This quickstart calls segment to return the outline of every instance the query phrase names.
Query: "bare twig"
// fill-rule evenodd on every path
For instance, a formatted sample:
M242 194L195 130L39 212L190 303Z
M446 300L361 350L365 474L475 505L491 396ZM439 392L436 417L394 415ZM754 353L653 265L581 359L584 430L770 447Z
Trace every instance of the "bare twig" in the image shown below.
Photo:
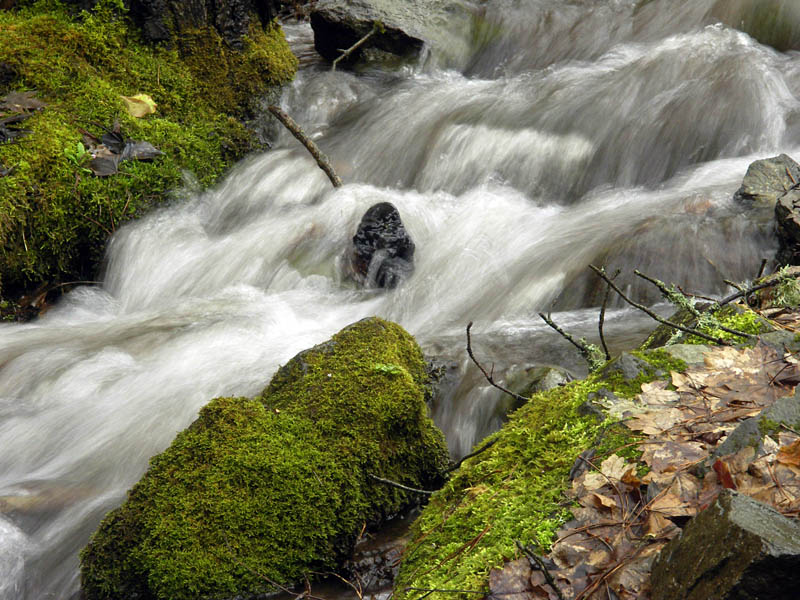
M727 341L707 334L701 331L683 326L672 322L661 317L643 305L635 302L629 298L611 281L603 270L598 268L593 265L588 265L591 269L608 283L613 290L623 298L627 303L643 312L655 320L671 327L687 333L692 334L717 344L727 346L731 344Z
M380 22L376 21L373 25L372 29L363 37L359 40L351 47L343 51L343 53L332 62L331 71L336 71L337 64L344 59L348 57L365 43L376 33L382 28Z
M315 160L320 168L324 171L330 180L334 187L340 187L344 184L341 179L335 172L327 157L321 151L317 145L304 133L300 127L285 111L274 105L270 105L268 109L292 134L293 136L303 144Z
M780 273L774 273L767 281L740 291L725 298L719 302L720 306L727 304L741 297L746 297L756 291L771 287L777 284L783 279L796 278L796 275L783 275Z
M769 259L763 258L760 265L758 273L755 279L760 279L762 276L767 265Z
M466 327L467 347L467 353L473 362L483 374L486 379L491 385L507 394L516 400L522 402L527 402L529 398L524 397L506 388L494 381L492 374L488 373L482 365L478 362L473 353L471 345L471 338L470 331L473 323L471 320Z
M548 569L541 557L540 557L530 550L517 540L514 540L518 548L528 559L532 568L538 568L543 574L547 583L554 591L559 599L560 600L565 600L561 590L557 586L554 579Z
M380 482L408 491L420 494L429 495L433 494L433 491L424 490L410 487L388 479L382 478L370 473L369 477Z
M543 313L538 313L539 316L552 328L568 341L574 345L580 352L589 365L591 371L595 371L598 351L593 351L591 347L582 340L575 340L573 336L564 330L559 326L549 317Z
M458 462L447 470L446 473L449 473L458 469L465 461L478 455L482 453L487 450L497 442L499 438L495 437L490 441L477 450L476 450L460 459Z
M607 346L604 334L604 330L605 314L611 290L610 286L606 286L606 290L599 316L599 324L598 322L600 341L607 361L612 359ZM613 280L620 274L620 270L618 268L612 278Z
M662 281L653 278L635 269L634 273L641 278L653 284L658 288L665 299L670 300L673 293ZM727 327L720 323L716 326L721 330L734 335L748 339L756 337L754 335ZM689 303L687 303L682 305L690 311L692 315L699 318L701 315L701 311Z

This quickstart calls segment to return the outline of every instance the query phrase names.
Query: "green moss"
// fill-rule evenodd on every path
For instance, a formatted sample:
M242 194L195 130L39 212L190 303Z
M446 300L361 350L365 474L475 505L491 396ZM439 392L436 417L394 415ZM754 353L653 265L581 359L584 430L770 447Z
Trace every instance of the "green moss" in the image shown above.
M728 306L721 309L713 314L713 320L709 324L701 323L697 326L697 330L720 339L737 343L746 342L744 338L719 328L716 324L745 333L755 335L769 331L773 328L759 315L750 309ZM682 343L697 344L708 344L709 341L694 335L689 335L682 339Z
M370 479L370 473L415 487L429 488L438 485L449 462L443 436L426 415L426 368L418 345L400 326L370 318L343 330L327 343L300 354L277 372L266 390L257 398L218 398L202 409L198 419L177 437L169 449L152 459L149 470L130 492L125 504L108 515L81 555L83 588L87 599L141 597L175 600L226 597L271 591L267 580L290 585L312 571L331 571L348 555L363 524L374 524L418 500L406 492ZM397 366L397 372L385 373L373 368L377 364Z
M92 278L108 236L122 223L169 199L170 191L182 186L185 171L193 173L202 187L211 185L239 158L254 147L255 140L238 119L247 115L251 102L272 87L292 78L297 63L276 24L264 30L253 26L242 53L229 51L213 31L195 32L183 52L144 45L137 30L126 21L121 4L106 0L92 13L72 14L56 1L38 2L15 11L0 11L0 55L17 75L7 90L33 90L49 105L23 124L32 133L16 144L0 146L3 164L16 167L11 175L0 178L0 295L9 298L41 282ZM166 154L152 163L122 162L121 173L110 178L94 178L69 159L64 150L73 149L85 130L99 136L117 120L126 137L149 141ZM149 93L158 105L156 114L140 119L129 117L119 96Z
M658 372L666 376L670 369L684 369L686 365L663 352L637 354L650 364L634 381L625 381L620 375L606 380L599 374L538 394L511 416L509 422L489 439L498 440L488 450L465 462L444 487L436 493L412 527L412 540L407 549L395 586L395 595L402 599L429 598L433 599L476 598L476 594L464 592L459 594L411 591L406 588L463 590L486 593L488 571L517 555L515 540L545 550L550 546L555 532L571 515L563 494L569 485L568 473L579 453L595 445L601 455L616 452L633 459L638 457L633 435L623 427L599 424L593 416L581 416L579 409L591 393L610 388L618 396L629 397L639 392L642 382L655 379Z

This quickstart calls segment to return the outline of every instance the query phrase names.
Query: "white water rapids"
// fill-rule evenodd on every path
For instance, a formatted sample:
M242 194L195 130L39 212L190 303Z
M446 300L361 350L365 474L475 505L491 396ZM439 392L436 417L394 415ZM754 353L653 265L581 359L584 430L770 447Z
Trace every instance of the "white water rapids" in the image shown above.
M110 242L102 286L77 288L36 322L0 325L0 599L70 598L78 591L78 553L106 512L119 504L148 465L215 395L255 395L280 364L358 319L374 314L398 322L415 335L427 352L458 361L463 381L433 415L447 435L453 455L464 454L480 437L499 425L498 395L466 365L463 328L472 320L475 352L499 371L516 365L559 364L581 370L572 348L540 321L536 312L553 309L553 319L578 335L594 336L603 289L587 271L589 262L623 269L628 292L651 303L658 295L630 275L633 267L697 292L724 293L723 278L745 281L776 248L769 212L747 211L731 201L750 161L784 152L800 160L800 54L781 54L707 18L711 0L658 0L634 15L633 0L500 0L482 5L474 32L449 32L463 37L466 54L391 71L331 72L314 56L308 25L288 24L286 31L302 63L296 82L284 95L283 105L328 154L347 185L335 190L297 142L283 131L272 150L244 161L216 189L175 199L174 204L120 230ZM363 212L380 200L395 203L417 248L415 274L390 292L360 289L341 274L341 260ZM653 323L616 305L606 328L616 347L632 347Z

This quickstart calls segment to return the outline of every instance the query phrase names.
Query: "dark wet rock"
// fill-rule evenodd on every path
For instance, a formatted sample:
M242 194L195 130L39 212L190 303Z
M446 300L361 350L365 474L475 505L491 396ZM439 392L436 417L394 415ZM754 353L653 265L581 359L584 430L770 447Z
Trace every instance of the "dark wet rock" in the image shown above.
M782 195L775 205L776 232L779 240L779 248L775 258L780 266L792 265L800 265L800 189L795 188Z
M773 509L748 497L729 490L723 490L715 502L689 522L683 531L664 548L654 562L651 576L652 600L754 600L764 598L775 600L789 600L797 597L797 590L800 585L800 523L785 517Z
M791 158L784 153L776 157L758 160L750 164L740 187L734 195L734 200L772 205L798 182L800 182L800 166Z
M717 0L711 11L711 17L717 19L729 26L740 30L751 36L761 43L772 47L779 51L800 50L800 4L795 0Z
M409 57L418 55L426 45L453 50L460 45L458 38L445 38L447 30L458 31L469 31L472 16L465 5L458 1L424 0L405 0L401 2L389 0L320 0L311 12L311 25L314 31L315 47L321 56L331 61L335 59L371 31L376 21L382 25L356 53L347 60L354 63L362 52L375 49L398 56ZM462 21L460 28L456 21Z
M711 347L707 345L697 344L674 344L669 346L664 346L662 349L675 359L681 360L689 366L696 366L704 364L704 354L709 351Z
M383 202L369 208L362 218L353 240L350 261L352 272L358 281L369 287L393 288L413 272L413 259L415 247L402 222L399 212L391 203Z

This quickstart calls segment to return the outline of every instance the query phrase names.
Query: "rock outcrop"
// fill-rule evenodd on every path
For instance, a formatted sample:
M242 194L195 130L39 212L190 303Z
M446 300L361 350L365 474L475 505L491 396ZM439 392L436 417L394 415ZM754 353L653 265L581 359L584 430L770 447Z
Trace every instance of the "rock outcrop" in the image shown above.
M748 497L725 489L713 504L688 523L683 531L664 548L654 563L651 578L653 600L708 600L769 598L773 600L788 600L796 598L800 579L800 524L785 517L773 509Z
M421 351L411 336L396 325L373 317L347 327L329 341L297 355L276 373L268 387L256 398L217 398L201 410L198 420L180 434L166 451L152 459L149 470L131 490L125 504L108 514L81 555L82 588L86 599L181 599L250 597L275 590L267 581L289 586L313 572L336 570L350 556L363 524L376 524L416 502L419 497L376 480L374 475L426 490L440 485L449 461L444 438L427 415L427 372Z
M311 12L311 24L314 31L315 47L321 56L332 61L370 32L375 24L379 24L378 30L348 61L355 62L363 52L371 49L404 57L412 57L418 55L426 45L444 54L459 55L467 52L469 33L471 29L472 16L467 5L457 0L442 1L436 0L406 0L402 2L394 2L390 0L320 0ZM466 37L459 37L466 31Z
M393 288L412 273L415 245L404 227L398 210L391 203L383 202L374 205L364 214L353 239L350 261L352 273L358 281L369 287Z
M750 164L740 187L733 197L738 200L774 206L778 199L800 181L800 166L791 158L785 154L774 157L755 161Z
M775 206L775 223L779 244L776 260L780 266L795 265L800 265L800 189L796 188L785 193L778 201Z

